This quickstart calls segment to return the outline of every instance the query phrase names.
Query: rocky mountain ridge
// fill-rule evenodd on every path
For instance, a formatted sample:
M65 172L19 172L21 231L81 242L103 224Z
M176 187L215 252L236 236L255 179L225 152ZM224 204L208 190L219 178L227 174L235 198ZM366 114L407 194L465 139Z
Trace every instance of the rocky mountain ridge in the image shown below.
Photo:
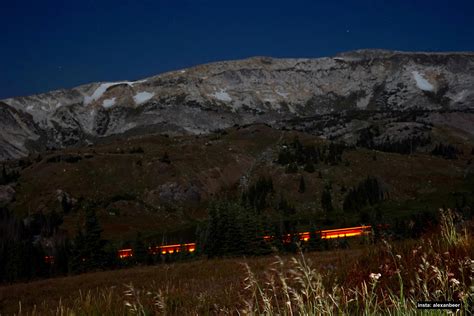
M101 139L116 135L139 135L153 133L181 134L185 133L198 134L243 124L264 123L283 128L305 129L323 137L356 143L360 137L360 131L376 124L381 127L376 138L409 137L423 133L433 124L447 125L460 130L464 137L474 139L474 53L414 53L378 50L362 50L316 59L277 59L265 57L256 57L243 60L218 62L166 73L142 80L110 83L93 83L66 90L59 90L37 95L0 100L0 160L22 157L41 150L94 143ZM406 113L419 113L410 118Z

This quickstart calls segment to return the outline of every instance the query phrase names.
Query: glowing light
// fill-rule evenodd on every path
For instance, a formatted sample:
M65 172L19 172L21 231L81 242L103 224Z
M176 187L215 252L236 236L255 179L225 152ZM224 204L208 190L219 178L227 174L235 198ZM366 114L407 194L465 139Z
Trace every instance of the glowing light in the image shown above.
M328 239L352 237L370 234L371 230L371 226L361 226L324 230L314 232L322 239ZM149 247L148 252L153 255L161 253L162 255L177 253L182 250L191 253L196 251L196 243L187 243L183 244L175 244ZM306 242L310 240L311 236L311 232L302 232L302 233L282 235L282 243L292 243L293 238L297 236L299 240ZM133 257L133 250L129 248L118 250L118 256L122 259L130 257ZM54 256L45 256L45 262L54 262ZM275 236L266 235L262 238L267 241L273 240ZM85 258L83 258L84 262Z
M299 233L300 239L301 240L306 242L307 241L310 239L310 233L308 232L302 232L304 233Z
M54 264L54 256L44 256L44 262L47 264Z
M130 248L126 248L128 249L122 249L118 250L118 254L119 258L123 259L125 258L132 257L133 255L133 250Z

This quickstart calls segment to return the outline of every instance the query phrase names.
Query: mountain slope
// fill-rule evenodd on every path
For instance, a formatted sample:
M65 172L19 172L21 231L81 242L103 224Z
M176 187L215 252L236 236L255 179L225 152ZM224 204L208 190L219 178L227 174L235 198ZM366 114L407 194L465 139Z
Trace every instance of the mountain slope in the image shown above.
M237 125L264 122L280 127L289 127L288 120L306 118L304 126L298 123L296 127L309 129L317 135L356 142L358 136L353 133L372 125L374 117L382 128L389 121L399 120L400 113L423 111L423 119L413 118L404 122L416 122L424 126L433 122L459 124L453 112L465 113L462 120L467 120L462 130L466 137L473 138L474 80L474 53L411 53L375 50L362 50L340 54L331 58L305 59L278 59L259 57L236 61L219 62L167 73L135 82L94 83L67 90L60 90L38 95L2 100L0 110L9 114L0 116L0 159L18 158L38 150L88 144L113 135L160 133L181 134L185 133L198 134ZM327 122L334 118L338 121L331 128L320 127L317 122ZM353 121L354 112L369 114ZM374 112L383 113L381 122ZM349 112L350 117L340 118ZM387 137L394 135L389 131Z

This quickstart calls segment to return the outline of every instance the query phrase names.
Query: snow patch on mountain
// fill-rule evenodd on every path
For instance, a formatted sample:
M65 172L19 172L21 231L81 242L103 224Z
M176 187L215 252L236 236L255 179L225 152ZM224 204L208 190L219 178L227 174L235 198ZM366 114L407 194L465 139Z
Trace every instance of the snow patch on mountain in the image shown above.
M103 107L105 108L109 108L114 106L115 104L116 99L115 97L110 99L105 99L102 104Z
M416 82L417 87L422 90L427 91L433 91L434 89L433 85L429 82L417 71L412 71L412 74Z
M268 97L263 99L264 102L275 103L276 101L277 100L271 97Z
M288 93L284 92L282 92L276 91L276 93L280 96L284 98L287 98L288 97Z
M463 102L469 94L469 91L465 89L455 95L453 99L454 102Z
M133 98L136 105L139 105L144 103L148 101L152 98L154 97L155 93L151 93L143 91L136 94Z
M369 94L357 100L357 105L356 103L357 108L363 110L363 109L367 109L367 107L369 103L371 98L372 98L372 94Z
M228 102L232 101L232 99L228 93L227 93L225 89L221 89L220 91L215 92L212 94L210 94L210 96L215 98L221 101Z
M140 81L132 81L134 82L128 81L103 83L95 90L91 96L85 96L84 99L84 104L87 105L101 98L108 88L118 85L122 84L126 84L130 86L132 86L135 84L144 82L147 80L142 80Z

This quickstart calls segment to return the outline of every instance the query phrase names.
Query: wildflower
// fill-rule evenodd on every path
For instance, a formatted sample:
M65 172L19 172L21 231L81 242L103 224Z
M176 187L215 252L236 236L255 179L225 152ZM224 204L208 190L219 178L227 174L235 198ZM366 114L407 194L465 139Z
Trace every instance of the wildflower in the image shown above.
M396 257L400 260L401 259L401 255L397 254Z
M451 281L450 282L457 286L460 285L460 281L456 280L458 279L453 278L449 280Z
M376 273L370 273L369 278L375 281L377 281L381 276L381 274L379 273L374 274Z

